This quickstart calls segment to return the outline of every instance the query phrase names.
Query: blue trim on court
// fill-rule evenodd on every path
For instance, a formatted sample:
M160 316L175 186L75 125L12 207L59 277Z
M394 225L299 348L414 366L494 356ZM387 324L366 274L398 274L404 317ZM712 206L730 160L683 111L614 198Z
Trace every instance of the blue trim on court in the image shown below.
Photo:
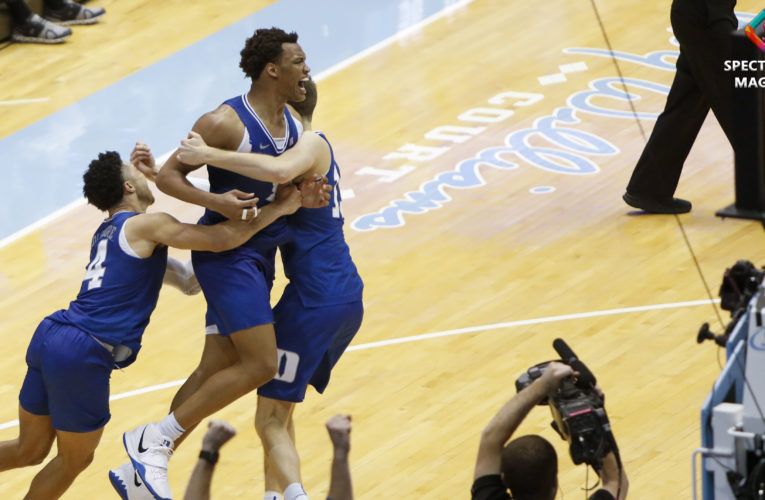
M315 75L384 40L455 3L455 0L379 0L375 2L282 0L151 65L1 140L0 147L5 182L0 185L0 195L4 209L0 213L0 240L18 231L81 197L81 176L90 161L101 151L116 149L126 160L136 140L146 141L158 155L175 148L200 115L214 108L227 98L245 91L250 85L239 68L239 53L246 39L259 27L277 26L299 34L299 42L307 54L307 62Z

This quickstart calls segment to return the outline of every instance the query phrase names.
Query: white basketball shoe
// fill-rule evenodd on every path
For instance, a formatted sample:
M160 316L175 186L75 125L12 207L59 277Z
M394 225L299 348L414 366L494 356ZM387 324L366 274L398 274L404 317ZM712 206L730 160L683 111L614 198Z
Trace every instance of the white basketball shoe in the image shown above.
M123 444L134 467L146 487L157 500L172 500L172 495L167 474L168 462L173 453L173 443L159 432L158 424L150 423L123 434Z
M143 481L135 470L131 462L128 462L117 468L109 471L109 479L113 487L123 500L153 500L154 497L145 485Z

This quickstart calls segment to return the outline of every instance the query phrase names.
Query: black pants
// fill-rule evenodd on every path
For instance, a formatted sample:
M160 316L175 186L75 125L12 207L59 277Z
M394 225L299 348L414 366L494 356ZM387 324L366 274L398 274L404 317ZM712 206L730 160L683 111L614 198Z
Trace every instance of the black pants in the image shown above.
M22 24L33 14L24 0L0 0L0 1L4 1L7 5L13 21L13 22L16 25Z
M32 14L32 12L24 0L0 0L0 3L6 3L10 12L14 25L24 24ZM62 0L45 0L44 4L51 8L61 8L63 4Z
M730 141L733 133L732 96L733 78L723 70L724 60L730 59L731 43L730 33L737 28L730 19L721 19L708 26L698 20L698 12L690 12L677 0L672 4L671 19L673 31L680 44L680 53L676 66L676 74L667 98L665 109L658 118L650 137L637 164L627 187L628 193L660 200L667 200L672 198L677 187L683 165L687 157L710 108Z

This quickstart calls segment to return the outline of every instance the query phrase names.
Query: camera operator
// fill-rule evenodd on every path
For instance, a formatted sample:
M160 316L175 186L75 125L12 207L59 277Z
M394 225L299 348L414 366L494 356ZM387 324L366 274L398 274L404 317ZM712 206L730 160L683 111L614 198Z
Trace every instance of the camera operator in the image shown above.
M564 378L577 375L570 366L552 361L541 376L507 402L494 417L482 432L471 491L473 500L553 500L557 492L557 456L554 448L546 439L536 435L527 435L506 443L532 408L550 394L557 390ZM602 482L601 488L591 496L589 500L615 500L625 500L629 483L623 469L619 470L615 454L612 450L603 459L603 467L597 472Z

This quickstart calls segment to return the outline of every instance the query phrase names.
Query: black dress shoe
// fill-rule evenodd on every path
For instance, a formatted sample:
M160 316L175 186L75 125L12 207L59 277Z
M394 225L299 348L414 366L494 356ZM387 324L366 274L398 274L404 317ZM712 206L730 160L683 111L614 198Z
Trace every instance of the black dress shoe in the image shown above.
M692 205L690 201L677 198L673 198L668 200L658 200L632 194L626 191L622 198L627 204L635 208L641 209L647 213L666 214L677 214L686 213L691 211Z

